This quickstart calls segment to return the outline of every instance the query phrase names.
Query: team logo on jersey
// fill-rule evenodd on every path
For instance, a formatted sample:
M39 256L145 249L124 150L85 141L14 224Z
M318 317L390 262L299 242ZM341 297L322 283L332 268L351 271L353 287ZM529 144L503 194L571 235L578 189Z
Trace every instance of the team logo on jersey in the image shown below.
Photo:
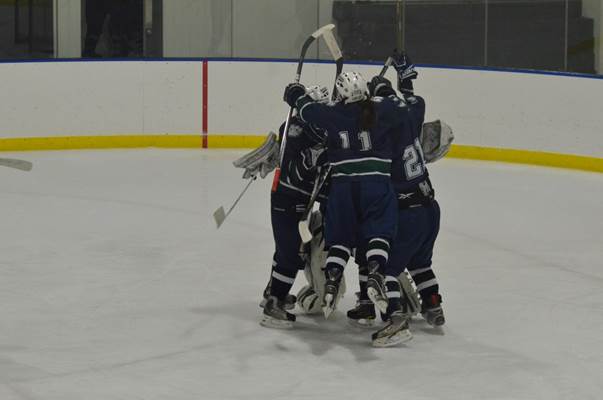
M288 136L291 137L298 137L302 134L303 130L304 129L300 126L295 124L291 124L288 131Z

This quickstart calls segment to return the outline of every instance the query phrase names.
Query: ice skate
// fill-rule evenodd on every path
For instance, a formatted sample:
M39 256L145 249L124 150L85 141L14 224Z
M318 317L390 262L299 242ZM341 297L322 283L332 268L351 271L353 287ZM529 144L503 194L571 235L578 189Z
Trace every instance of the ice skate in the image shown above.
M373 272L368 275L367 288L367 293L370 300L376 305L380 312L385 313L387 312L388 302L385 285L385 280L384 276L377 272Z
M325 288L325 296L323 302L323 307L322 307L325 319L328 319L336 307L337 298L339 290L339 280L333 280L329 279L326 283Z
M355 308L352 309L347 312L347 316L349 321L352 325L361 327L366 328L374 326L376 316L375 307L373 302L369 300L358 300Z
M419 293L417 291L413 281L408 272L403 272L398 276L398 280L400 283L402 292L403 292L408 304L409 309L409 313L411 317L419 314L421 307L421 302Z
M323 312L326 320L327 320L334 310L335 310L337 303L340 286L343 275L343 270L338 268L333 268L329 270L328 269L326 275L327 279L325 285L325 293L322 305Z
M270 296L267 300L263 308L263 317L260 323L264 327L280 329L289 329L293 327L293 323L296 319L295 315L287 312L284 307L283 302L280 302L275 296Z
M289 294L288 294L285 299L284 304L284 309L287 310L291 310L295 308L295 306L297 299L295 295ZM264 309L266 303L270 296L270 282L267 287L265 289L263 293L263 298L260 303L259 306Z
M429 325L436 327L439 327L445 324L445 319L442 307L441 306L442 300L440 294L433 294L427 298L423 300L421 312L422 315Z
M372 343L374 347L389 347L406 342L413 338L409 328L409 315L401 311L396 311L391 316L386 326L372 335Z

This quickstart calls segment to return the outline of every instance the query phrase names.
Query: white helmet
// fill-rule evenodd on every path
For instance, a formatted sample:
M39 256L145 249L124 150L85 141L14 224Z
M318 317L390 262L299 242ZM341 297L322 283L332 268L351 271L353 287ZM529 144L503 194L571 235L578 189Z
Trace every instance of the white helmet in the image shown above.
M369 92L367 82L361 74L356 72L343 72L337 77L335 85L340 99L345 101L346 104L360 101L367 99Z
M328 88L324 86L320 86L316 85L314 86L309 86L306 90L306 94L310 96L313 100L317 102L324 103L328 102L330 96Z

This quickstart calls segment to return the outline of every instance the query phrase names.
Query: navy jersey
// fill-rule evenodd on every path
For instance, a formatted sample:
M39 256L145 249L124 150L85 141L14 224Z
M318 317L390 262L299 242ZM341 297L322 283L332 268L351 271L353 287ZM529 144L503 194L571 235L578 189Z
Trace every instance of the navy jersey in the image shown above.
M302 96L297 102L300 117L306 122L319 126L327 131L328 138L327 145L328 157L332 170L332 179L341 179L362 180L379 178L379 180L390 179L393 150L393 142L394 128L398 126L402 120L409 120L409 114L400 112L401 107L406 107L398 98L388 98L376 97L371 99L375 114L375 123L370 130L362 130L360 124L360 118L362 114L362 107L360 103L345 104L341 103L330 105L314 102L307 96Z
M422 97L416 96L408 96L403 100L398 99L406 105L400 112L405 113L409 118L403 119L398 129L398 133L395 137L395 154L392 163L392 184L399 197L411 196L420 197L433 197L433 190L428 179L428 172L424 158L419 138L424 120L425 110L425 103Z
M317 169L315 164L317 155L321 151L320 146L317 146L317 135L308 125L296 117L292 117L290 122L285 150L284 149L283 162L281 168L280 179L275 191L296 198L307 200L311 194L316 177ZM279 139L283 135L285 124L284 122L279 129Z

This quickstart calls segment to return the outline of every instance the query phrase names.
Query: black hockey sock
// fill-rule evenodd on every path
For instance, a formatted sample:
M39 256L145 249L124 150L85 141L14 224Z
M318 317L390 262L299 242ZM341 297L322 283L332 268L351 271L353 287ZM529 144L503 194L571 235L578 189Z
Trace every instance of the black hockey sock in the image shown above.
M387 240L380 238L373 238L368 242L366 256L369 266L376 263L380 266L377 272L384 273L384 269L387 263L390 249L389 243ZM373 270L368 272L374 272Z
M422 299L423 300L428 299L431 295L439 293L439 286L435 275L431 267L432 266L422 266L424 267L413 268L409 268L409 272L413 280Z
M339 269L339 270L343 271L349 259L351 252L347 247L339 245L334 245L329 248L328 254L325 267L326 271L335 270Z
M279 271L278 267L273 270L272 275L270 291L270 295L276 297L280 301L284 301L294 283L297 272L297 270L289 271Z
M359 295L359 300L363 301L365 300L369 300L367 292L368 269L368 265L362 265L364 266L359 266L359 272L358 270L359 278L359 286L360 290Z
M269 280L264 292L264 297L266 298L271 294L272 274L275 270L277 264L275 259L276 253L273 257L270 274Z
M394 312L402 310L402 302L403 304L402 292L400 283L396 277L390 276L385 276L386 288L386 292L388 299L388 305L387 314L390 315Z

